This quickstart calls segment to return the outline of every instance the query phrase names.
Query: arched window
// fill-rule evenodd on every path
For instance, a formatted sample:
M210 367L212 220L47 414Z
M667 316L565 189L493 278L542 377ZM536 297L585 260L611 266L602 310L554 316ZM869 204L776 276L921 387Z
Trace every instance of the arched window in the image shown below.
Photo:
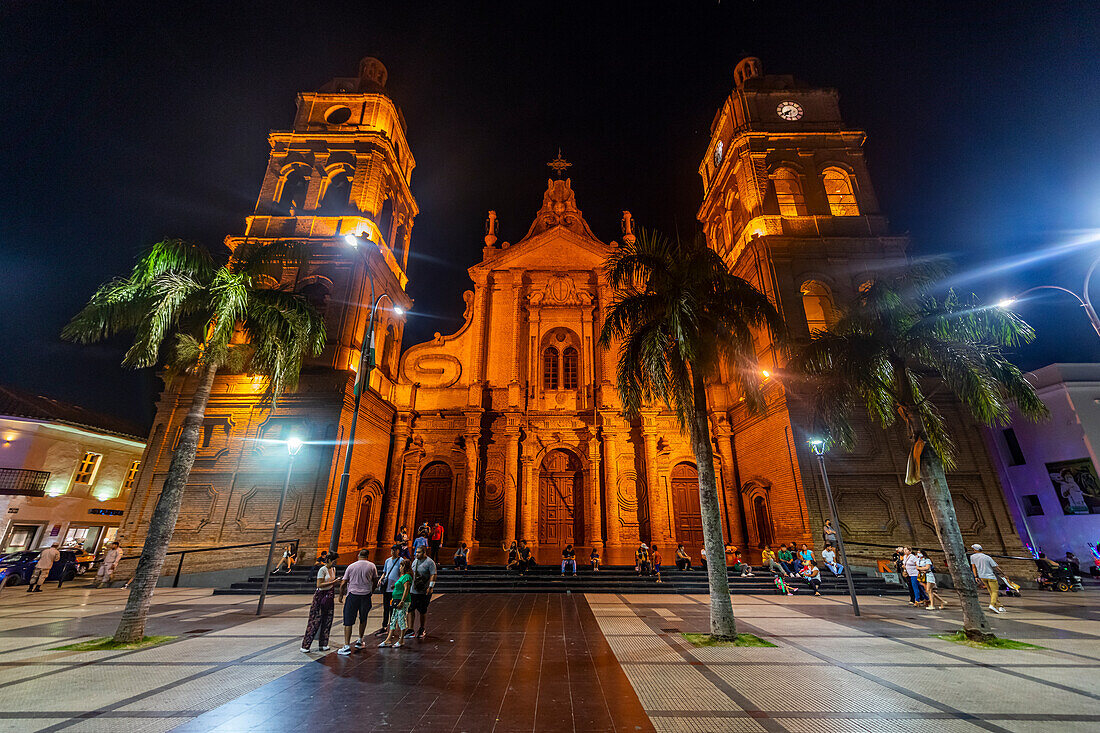
M308 181L303 168L296 168L287 172L281 186L275 208L278 213L285 215L292 215L303 208L308 187Z
M315 308L322 318L324 318L329 298L329 290L326 284L318 280L314 280L300 288L299 293L304 296L311 305Z
M565 349L562 353L562 388L568 390L577 389L579 378L579 363L578 353L576 349L570 346Z
M384 202L380 211L377 222L381 236L387 245L393 247L390 241L393 222L393 204L391 199L387 198Z
M826 168L823 173L823 177L826 194L830 207L830 211L833 216L859 216L859 211L849 173L838 168Z
M553 347L547 347L543 353L543 388L549 390L555 390L559 388L559 357L557 349Z
M808 215L801 186L797 175L792 169L785 167L779 167L772 175L779 207L779 215L791 217Z
M346 215L352 213L349 201L351 190L351 181L350 174L346 171L336 171L326 183L324 195L319 207L322 214L329 215Z
M834 322L834 310L832 296L828 287L816 281L806 281L802 286L801 291L808 330L812 334L816 331L824 331Z

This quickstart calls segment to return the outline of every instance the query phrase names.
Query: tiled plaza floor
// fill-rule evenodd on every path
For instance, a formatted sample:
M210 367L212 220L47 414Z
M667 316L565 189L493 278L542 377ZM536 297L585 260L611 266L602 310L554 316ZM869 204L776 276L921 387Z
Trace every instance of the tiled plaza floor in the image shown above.
M588 600L601 628L659 733L746 731L796 731L800 733L873 733L892 731L948 733L987 731L1082 733L1100 731L1100 615L1096 607L1100 594L1091 591L1077 594L1027 593L1024 598L1007 599L1008 613L992 618L998 635L1047 647L1038 651L976 650L931 637L960 627L958 611L930 612L910 608L903 598L860 598L862 617L856 618L842 598L735 596L740 631L754 633L776 644L776 648L694 648L679 635L685 631L706 631L708 615L705 596L591 596Z
M1035 651L981 651L932 638L959 625L958 611L934 613L911 609L902 599L861 597L862 618L854 618L841 597L736 596L734 600L740 628L771 640L777 648L693 648L679 634L707 629L706 597L674 595L450 595L434 600L427 639L400 650L367 649L350 657L299 653L308 597L271 598L264 619L255 618L255 597L211 596L209 589L159 589L146 633L180 635L178 642L135 652L57 652L49 649L81 639L111 634L126 597L125 590L48 589L31 597L14 589L0 592L0 731L279 731L323 729L367 731L682 731L686 732L767 731L826 733L1006 731L1074 733L1100 730L1100 593L1057 594L1032 592L1008 601L1009 612L992 620L998 634L1046 647Z

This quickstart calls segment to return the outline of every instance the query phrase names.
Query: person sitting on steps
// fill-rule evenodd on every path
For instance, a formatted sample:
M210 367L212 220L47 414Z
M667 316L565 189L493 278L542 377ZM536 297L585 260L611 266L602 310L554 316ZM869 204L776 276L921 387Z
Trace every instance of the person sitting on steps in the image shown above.
M691 570L692 568L691 562L689 554L685 550L683 544L678 544L676 549L675 560L676 566L678 570Z
M561 575L565 576L568 569L574 577L577 575L576 554L572 544L568 544L562 551Z
M600 571L600 563L601 561L600 554L597 548L593 547L590 555L590 559L591 567L593 571Z

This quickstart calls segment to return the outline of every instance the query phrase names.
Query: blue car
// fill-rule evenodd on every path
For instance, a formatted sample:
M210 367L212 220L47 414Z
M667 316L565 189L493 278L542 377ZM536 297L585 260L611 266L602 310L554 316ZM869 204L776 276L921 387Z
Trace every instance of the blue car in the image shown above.
M0 587L24 584L28 583L42 551L21 551L0 556ZM77 576L77 565L75 552L67 550L60 550L60 559L55 562L50 571L46 581L70 581Z

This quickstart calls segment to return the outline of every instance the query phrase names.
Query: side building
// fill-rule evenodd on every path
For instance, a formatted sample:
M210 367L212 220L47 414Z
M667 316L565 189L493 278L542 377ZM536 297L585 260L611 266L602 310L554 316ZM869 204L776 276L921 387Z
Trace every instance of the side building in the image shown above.
M1100 459L1100 363L1048 365L1027 375L1051 413L1047 420L1037 423L1016 417L1010 427L988 429L986 433L1008 501L1023 540L1034 553L1044 552L1052 559L1064 558L1066 552L1072 552L1080 559L1083 571L1100 563L1100 479L1097 469Z
M125 506L142 472L142 455L145 445L138 426L53 399L0 386L0 552L41 549L55 542L94 554L114 538L122 522Z

